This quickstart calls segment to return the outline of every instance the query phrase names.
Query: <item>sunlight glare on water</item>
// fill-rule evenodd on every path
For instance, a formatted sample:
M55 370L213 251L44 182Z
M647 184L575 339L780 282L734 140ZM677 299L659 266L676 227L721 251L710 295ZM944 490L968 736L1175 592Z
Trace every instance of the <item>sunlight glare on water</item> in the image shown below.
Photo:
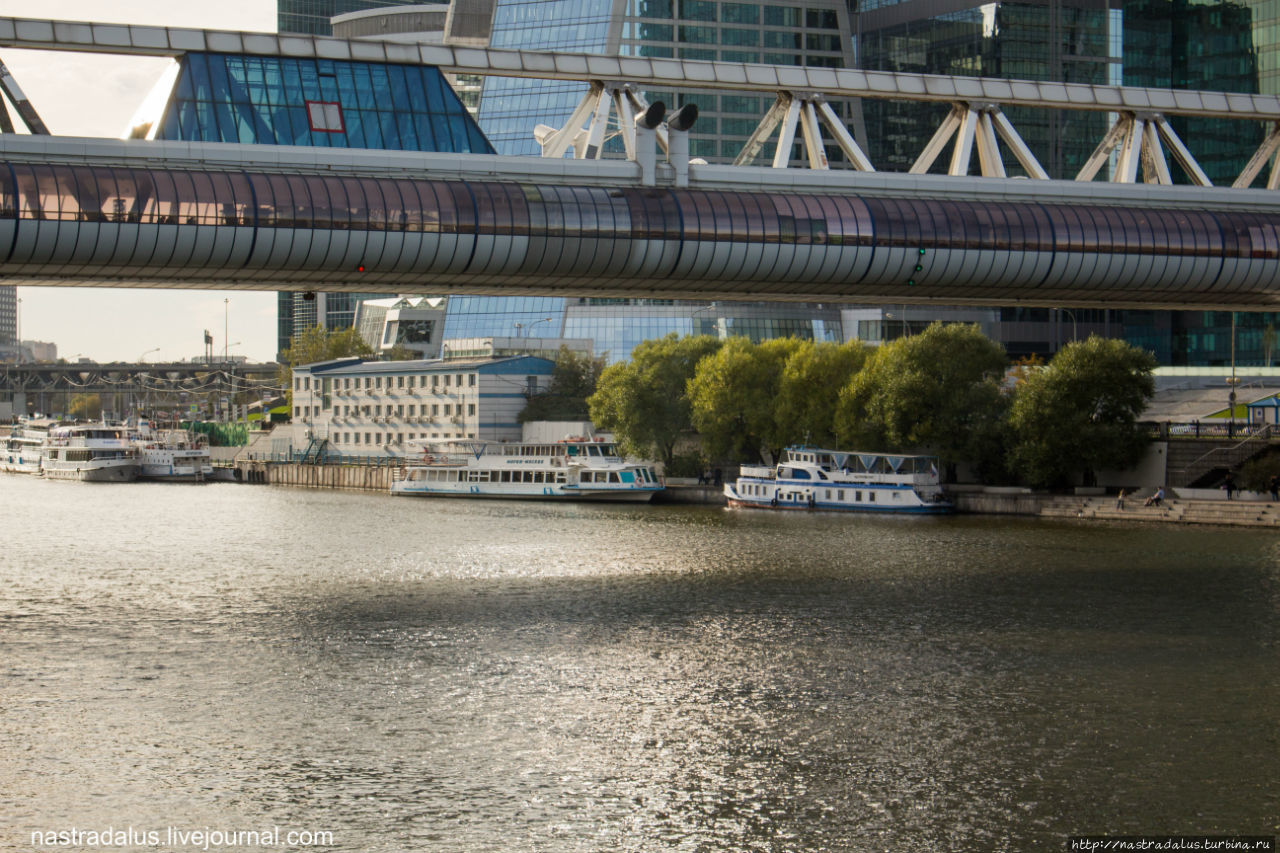
M50 483L17 475L0 478L7 546L0 584L0 798L6 805L0 849L26 849L30 831L102 826L250 829L269 825L334 832L333 850L534 851L679 850L1063 850L1067 835L1091 833L1277 833L1279 547L1270 533L1045 523L1021 519L856 517L653 506L635 507L404 499L378 495L215 484L195 486Z

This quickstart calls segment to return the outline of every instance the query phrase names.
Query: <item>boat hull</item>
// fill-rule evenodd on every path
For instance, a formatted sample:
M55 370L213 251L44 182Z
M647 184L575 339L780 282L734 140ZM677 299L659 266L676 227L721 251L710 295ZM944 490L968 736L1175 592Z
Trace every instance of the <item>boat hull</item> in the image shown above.
M479 488L474 484L463 484L461 489L412 487L399 482L392 485L391 495L422 497L485 498L499 499L636 503L648 503L661 488L577 489L551 486L540 487L538 491L497 491Z
M88 482L131 482L137 479L138 465L131 462L126 464L99 466L66 467L46 464L43 473L46 479Z
M877 498L896 498L898 503L882 500L864 502L850 499L845 501L830 500L798 494L794 496L784 494L781 498L772 496L766 499L752 499L741 495L733 485L725 485L725 497L729 507L768 510L839 512L887 514L938 515L953 513L954 505L946 501L923 501L912 490L894 489L876 489ZM850 495L856 491L851 488L847 488ZM871 491L863 486L862 493Z

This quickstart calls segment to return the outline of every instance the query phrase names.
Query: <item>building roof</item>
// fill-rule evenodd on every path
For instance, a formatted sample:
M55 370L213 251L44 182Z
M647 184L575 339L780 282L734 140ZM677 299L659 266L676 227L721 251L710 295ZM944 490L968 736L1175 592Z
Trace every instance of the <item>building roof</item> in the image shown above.
M1230 388L1226 386L1211 388L1185 389L1170 389L1157 391L1139 420L1159 423L1164 422L1176 423L1189 422L1221 415L1228 409ZM1252 386L1237 389L1237 405L1246 405L1253 401L1263 400L1276 394L1280 388L1274 387L1268 388Z
M504 357L450 360L430 359L388 361L365 361L361 359L341 359L298 366L295 370L330 376L385 374L435 373L455 373L461 370L471 370L482 373L528 373L549 374L555 365L553 361L539 357L522 355Z

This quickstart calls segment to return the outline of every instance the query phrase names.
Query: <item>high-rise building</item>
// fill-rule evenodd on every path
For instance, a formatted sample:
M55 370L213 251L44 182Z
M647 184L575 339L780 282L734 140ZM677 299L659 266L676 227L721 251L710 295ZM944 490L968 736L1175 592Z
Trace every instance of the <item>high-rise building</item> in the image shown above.
M850 0L859 67L877 70L1100 84L1280 94L1280 11L1268 0L1198 2L1194 0L1064 0L981 3L977 2ZM1100 325L1110 333L1152 350L1164 365L1225 365L1231 360L1231 312L1110 311ZM1010 109L1006 113L1051 177L1072 180L1104 135L1111 117L1099 112ZM948 106L869 100L863 103L869 157L879 170L908 170L944 118ZM1231 184L1260 144L1264 128L1241 123L1171 116L1169 121L1215 184ZM1237 314L1235 358L1257 364L1270 356L1262 340L1280 319L1276 314ZM1061 320L1051 309L1007 310L1029 322L1056 328ZM1067 316L1087 312L1064 305ZM1036 334L1041 343L1054 340L1054 335ZM1009 162L1009 174L1021 174L1020 167ZM934 170L946 169L941 157ZM1175 170L1174 181L1186 180Z
M18 309L17 292L16 286L0 286L0 345L18 344L18 320L17 313Z
M787 0L771 3L701 0L496 0L491 39L493 47L534 50L555 50L616 55L787 65L849 67L853 59L849 19L844 0ZM532 134L531 115L540 123L562 127L587 90L585 83L490 77L485 80L478 114L480 123L500 154L537 154L541 151ZM642 92L648 102L662 101L670 110L693 101L700 115L690 134L690 155L712 162L732 162L773 101L758 94L702 90ZM827 158L837 165L844 157L837 145L827 145ZM763 147L756 162L767 162L773 155L773 141ZM831 101L836 111L848 111L848 103Z
M851 60L847 13L842 0L817 0L793 6L707 0L640 0L625 4L592 0L455 0L446 14L429 20L415 9L396 8L345 15L334 22L334 35L355 38L365 36L533 50L552 50L731 61L840 66ZM448 299L443 336L446 340L489 337L562 337L591 339L595 353L611 361L625 360L640 341L670 334L744 335L756 340L784 336L843 341L839 306L780 303L691 302L649 299L600 299L522 296L454 296ZM464 95L480 93L477 120L499 154L538 156L541 150L532 133L536 124L563 125L588 89L585 83L490 76L478 87L472 79L456 82ZM712 161L731 162L770 105L768 97L705 92L643 92L649 103L660 100L671 107L691 101L700 108L690 141L692 154ZM624 156L621 143L606 146L606 156ZM830 160L843 156L833 144L827 153ZM411 28L417 24L428 29L414 37ZM761 156L772 157L771 146Z
M332 34L331 20L337 16L366 10L389 7L430 5L428 0L277 0L277 26L278 32L327 36Z

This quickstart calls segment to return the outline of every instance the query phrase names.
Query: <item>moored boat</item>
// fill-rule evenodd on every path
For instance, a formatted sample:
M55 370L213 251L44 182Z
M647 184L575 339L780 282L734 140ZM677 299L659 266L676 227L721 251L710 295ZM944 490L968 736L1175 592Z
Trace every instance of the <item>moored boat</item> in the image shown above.
M47 437L47 431L26 426L14 425L9 435L0 440L0 470L7 472L40 474L43 454L43 445Z
M111 426L103 424L85 424L52 428L44 444L41 465L45 478L99 482L123 482L135 480L138 472L138 454L128 437L125 426Z
M153 430L144 422L131 437L138 454L138 479L166 481L204 482L213 476L210 450L181 430Z
M795 446L786 448L776 466L743 466L737 480L725 485L724 492L729 506L769 509L888 512L893 513L947 513L954 509L941 488L937 458L930 456L870 453Z
M463 441L424 444L420 453L407 462L396 474L390 488L392 495L482 497L631 502L646 502L664 488L651 466L622 459L615 444L597 439L575 438L558 442L514 443Z

